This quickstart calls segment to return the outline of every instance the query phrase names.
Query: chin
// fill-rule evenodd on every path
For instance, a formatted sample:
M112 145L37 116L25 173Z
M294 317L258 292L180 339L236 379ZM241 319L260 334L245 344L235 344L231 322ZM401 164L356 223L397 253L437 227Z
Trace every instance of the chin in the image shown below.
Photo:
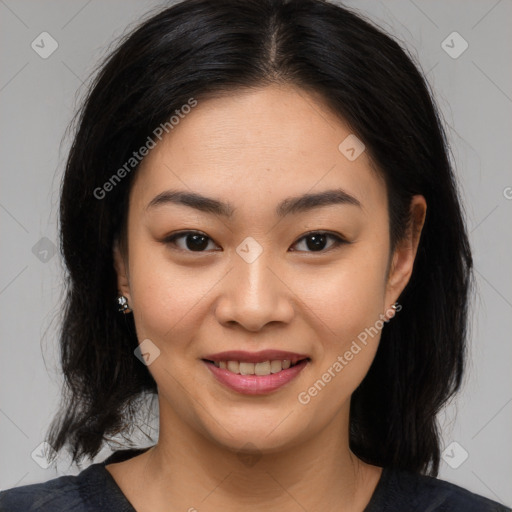
M207 436L213 441L224 448L237 453L254 453L258 454L279 452L293 447L303 442L306 436L302 429L298 429L292 414L286 419L289 412L281 409L280 413L266 415L262 418L261 410L253 413L246 413L243 418L225 417L213 419L209 417L204 427L207 431Z

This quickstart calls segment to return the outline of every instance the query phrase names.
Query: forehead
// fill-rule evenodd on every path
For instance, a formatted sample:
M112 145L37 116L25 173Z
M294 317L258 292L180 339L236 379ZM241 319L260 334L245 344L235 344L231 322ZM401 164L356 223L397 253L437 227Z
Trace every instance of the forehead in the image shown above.
M133 203L142 209L157 195L168 189L181 189L221 198L243 208L244 204L255 213L268 203L277 204L284 197L340 187L358 199L364 207L368 204L377 209L386 206L385 185L380 175L373 170L369 157L364 150L356 159L347 158L346 146L353 146L356 152L361 149L348 126L328 109L319 99L302 90L288 86L271 86L259 89L247 90L201 101L187 115L183 115L170 132L150 151L141 164L132 188Z

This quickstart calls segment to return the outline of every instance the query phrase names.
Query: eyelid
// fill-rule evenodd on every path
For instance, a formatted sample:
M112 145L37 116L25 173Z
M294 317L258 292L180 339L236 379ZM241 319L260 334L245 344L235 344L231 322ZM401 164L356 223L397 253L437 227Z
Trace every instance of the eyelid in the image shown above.
M169 245L175 245L174 241L179 238L194 234L203 236L211 241L216 245L218 245L210 236L203 232L196 230L184 230L172 234L167 236L163 238L162 243ZM184 249L177 247L176 250L193 254L206 254L211 251L192 251Z
M313 230L301 235L293 245L297 244L309 236L314 235L324 235L329 237L334 240L334 243L327 249L319 251L292 251L295 252L303 252L313 254L325 254L337 248L342 245L353 243L349 241L343 236L339 233L325 230Z
M308 253L313 254L325 254L343 245L352 243L339 233L325 230L312 230L305 233L292 244L292 246L296 245L309 236L316 235L325 235L334 240L334 243L327 249L319 251L302 251L292 250L292 252ZM175 240L190 234L195 234L203 236L211 241L216 245L218 245L210 236L203 232L196 230L183 230L164 237L162 243L169 245L175 245ZM183 252L194 254L207 254L212 251L192 251L177 247L176 250Z

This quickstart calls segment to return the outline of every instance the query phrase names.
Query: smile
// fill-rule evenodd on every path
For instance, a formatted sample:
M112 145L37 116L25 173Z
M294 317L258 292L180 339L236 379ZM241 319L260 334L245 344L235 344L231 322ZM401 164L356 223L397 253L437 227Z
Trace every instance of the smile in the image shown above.
M270 360L258 363L234 361L210 361L218 368L226 369L229 371L236 374L247 375L254 375L263 376L278 373L289 368L298 363L292 364L290 359L286 359L284 360Z
M217 381L226 387L238 393L252 395L263 395L279 389L287 384L297 377L302 370L310 363L310 359L306 358L292 364L290 360L270 360L257 363L242 362L236 361L219 361L215 362L207 360L202 360Z

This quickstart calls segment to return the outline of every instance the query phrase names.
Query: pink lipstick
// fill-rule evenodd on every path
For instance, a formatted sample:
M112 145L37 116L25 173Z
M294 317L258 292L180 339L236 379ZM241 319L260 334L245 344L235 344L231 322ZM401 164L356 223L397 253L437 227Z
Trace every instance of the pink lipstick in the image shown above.
M260 395L269 393L280 388L295 378L307 365L310 360L308 355L278 350L266 350L258 352L229 351L208 355L202 359L204 363L220 383L235 391L243 394Z

